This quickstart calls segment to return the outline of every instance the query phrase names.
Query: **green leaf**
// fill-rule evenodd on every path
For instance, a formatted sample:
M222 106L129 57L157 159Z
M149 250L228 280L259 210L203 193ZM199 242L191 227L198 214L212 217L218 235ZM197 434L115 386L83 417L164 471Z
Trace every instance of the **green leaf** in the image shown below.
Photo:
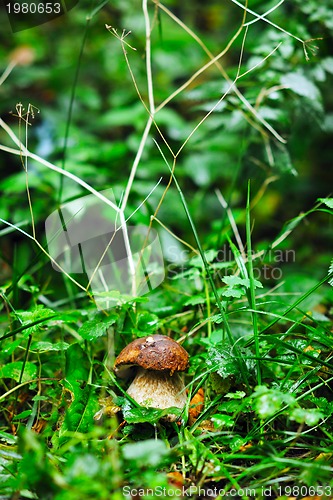
M180 416L182 412L180 408L173 407L165 409L161 409L141 407L131 407L129 403L126 401L125 405L122 407L124 418L129 424L136 423L147 423L154 424L158 422L161 418L171 413Z
M210 465L219 461L216 456L205 443L201 442L201 440L196 438L186 427L184 430L184 435L186 442L186 446L185 450L189 457L191 463L196 470L204 471L205 464L209 461Z
M318 201L319 201L323 203L328 207L332 209L333 209L333 198L318 198L317 202Z
M59 351L63 351L67 350L70 346L70 344L61 341L59 342L53 343L45 341L39 341L37 342L33 342L31 345L31 350L34 351L40 352Z
M234 399L243 399L246 395L247 394L243 391L237 391L233 393L227 393L225 396L225 398Z
M95 339L104 335L107 329L116 322L118 318L118 313L112 312L107 316L103 316L99 313L97 313L94 319L86 321L79 329L78 332L85 340L91 341Z
M264 419L274 415L285 404L291 405L295 403L295 398L291 394L287 394L282 392L277 389L270 389L265 386L257 386L253 395L254 404L254 408L259 417Z
M43 320L52 319L55 315L54 311L50 309L46 308L42 305L38 305L36 308L31 311L18 311L14 314L21 320L23 326L32 323ZM23 331L23 336L27 337L32 334L39 331L46 326L44 321L43 324L39 323L30 327L25 328Z
M66 377L62 382L65 392L69 397L66 398L69 403L65 415L63 423L59 432L59 437L61 445L66 438L67 431L86 432L94 426L94 416L99 409L98 399L96 393L96 387L87 383L89 378L90 364L87 355L78 344L72 344L66 352Z
M63 423L60 434L63 434L67 430L78 430L81 426L85 427L86 419L85 409L88 403L90 396L93 391L91 387L87 385L89 374L90 363L86 354L78 344L73 344L66 352L66 377L62 382L65 389L69 394L70 403L65 415L64 423ZM91 416L91 423L93 421Z
M23 361L16 361L18 362L13 362L5 364L0 370L0 378L9 378L13 379L17 382L19 382L22 369L23 365ZM24 371L22 379L22 382L26 382L35 379L37 376L37 369L36 365L30 362L25 363Z
M300 72L293 72L282 75L281 80L281 84L285 86L290 89L297 94L303 97L306 97L311 100L315 101L320 100L320 92L317 86L303 74Z
M246 292L244 288L239 288L229 287L227 288L222 290L221 292L221 296L225 297L240 298L244 295L245 295Z
M138 313L137 318L136 327L137 325L137 333L141 332L144 336L155 333L159 326L159 318L155 314L145 311L144 312Z
M80 346L79 344L72 344L66 352L66 377L64 382L69 389L75 392L75 388L83 382L87 382L88 380L90 365L88 358L86 354Z
M190 259L190 265L191 265L198 268L204 268L204 264L200 255L199 255ZM217 257L218 253L216 250L211 249L204 252L204 254L207 261L207 262L211 262Z
M242 278L238 276L227 276L222 279L223 282L231 287L240 286L244 286L245 288L249 288L250 286L250 279L248 278ZM255 287L261 288L264 286L258 280L254 280Z
M333 258L329 268L329 271L328 271L331 276L333 273ZM332 286L333 286L333 277L329 279L328 283Z
M22 420L26 418L31 415L32 411L33 410L26 410L13 417L13 421L20 420Z
M310 397L311 403L316 404L319 410L324 413L325 416L331 416L333 413L333 402L329 401L324 397L318 397L320 398L314 397Z
M310 426L312 426L317 425L320 420L324 419L324 415L320 410L316 409L294 408L291 413L290 415L290 419L295 421L299 423L304 423Z
M242 278L238 276L226 276L221 280L229 287L223 288L220 292L222 296L229 297L239 298L246 293L246 289L250 288L250 278ZM254 288L261 288L264 286L258 280L254 279Z
M215 428L226 427L233 427L235 424L233 418L228 415L220 414L214 414L211 419L213 421L214 425Z
M69 407L66 412L64 421L60 430L59 436L62 437L66 434L66 431L79 432L87 433L94 425L94 416L99 409L98 398L96 394L96 388L88 383L85 387L78 386L76 389Z
M208 354L206 363L212 372L216 371L219 376L223 379L227 379L232 376L236 381L240 381L241 375L239 365L240 360L236 356L234 350L228 341L225 341L220 344L208 349ZM253 355L249 349L239 348L239 352L243 358L248 370L251 371L255 368L255 361L252 359ZM228 392L230 388L227 383L224 388L224 392Z
M157 467L170 452L163 440L148 439L150 440L141 441L141 442L125 444L122 449L124 459L133 462L137 464L140 468L149 466L153 467Z
M195 295L191 297L191 298L184 302L184 306L188 306L189 305L193 306L206 303L206 297L202 295Z

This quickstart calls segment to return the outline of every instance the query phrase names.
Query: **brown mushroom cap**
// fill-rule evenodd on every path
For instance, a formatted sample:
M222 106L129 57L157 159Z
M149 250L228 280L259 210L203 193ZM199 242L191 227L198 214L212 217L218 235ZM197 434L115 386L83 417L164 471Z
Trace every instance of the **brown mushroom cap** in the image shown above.
M121 376L121 371L125 370L131 366L138 366L147 370L166 371L170 371L171 376L175 371L184 371L188 366L188 352L174 340L164 335L156 334L150 336L136 339L125 347L116 358L114 367L117 374Z

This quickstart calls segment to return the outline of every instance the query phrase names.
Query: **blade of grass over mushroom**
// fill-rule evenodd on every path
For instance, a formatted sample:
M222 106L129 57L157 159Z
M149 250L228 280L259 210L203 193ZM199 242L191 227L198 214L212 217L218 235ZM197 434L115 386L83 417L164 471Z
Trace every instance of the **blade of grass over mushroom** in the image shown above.
M261 377L260 354L259 338L258 327L258 318L256 312L256 299L253 268L252 251L251 231L250 208L250 180L248 183L247 204L246 207L246 235L248 258L248 268L250 283L250 289L248 294L248 298L250 306L252 310L252 319L254 340L255 348L255 352L257 359L256 363L257 369L257 381L258 385L261 385Z
M112 382L123 395L123 397L129 401L133 406L137 408L141 408L141 405L130 396L122 387L118 382L117 378L113 372L107 369L107 367L105 367L108 374Z
M206 274L210 283L214 296L219 309L227 335L231 344L234 345L235 352L237 352L237 358L244 383L249 386L248 378L246 372L246 368L239 350L237 344L234 344L234 340L232 334L223 306L216 288L211 272L195 226L188 207L183 193L174 173L166 159L161 149L156 141L154 141L168 168L175 184L178 192L193 234L205 269Z

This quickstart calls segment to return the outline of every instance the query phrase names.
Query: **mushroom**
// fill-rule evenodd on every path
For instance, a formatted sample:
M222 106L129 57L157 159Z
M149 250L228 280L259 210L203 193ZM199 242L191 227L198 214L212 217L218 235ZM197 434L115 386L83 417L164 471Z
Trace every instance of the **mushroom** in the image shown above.
M128 377L132 368L137 366L136 376L126 392L137 402L143 406L164 409L171 407L175 407L183 409L186 403L186 395L184 383L178 372L184 371L188 366L188 354L186 350L175 341L168 337L159 334L136 339L125 347L116 358L114 368L115 372L119 377L126 378ZM169 414L163 419L170 422L176 421L178 417L174 414Z

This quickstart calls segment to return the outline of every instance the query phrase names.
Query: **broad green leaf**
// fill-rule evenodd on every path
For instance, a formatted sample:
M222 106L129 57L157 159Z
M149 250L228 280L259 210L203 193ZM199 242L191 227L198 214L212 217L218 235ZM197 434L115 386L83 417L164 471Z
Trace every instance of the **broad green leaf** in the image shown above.
M20 420L22 420L26 418L31 415L32 411L33 410L26 410L18 414L13 417L13 421Z
M72 400L66 411L64 421L61 427L59 436L63 437L66 431L87 432L94 426L94 416L99 409L98 398L95 387L88 384L82 387L78 385L72 395Z
M84 383L88 382L89 371L90 369L90 364L88 358L86 354L79 344L72 344L66 352L66 372L65 383L68 388L74 392L76 387L80 385L82 382Z
M7 355L7 356L12 354L21 343L22 342L22 338L18 338L18 339L14 341L10 340L4 341L4 346L2 343L1 348L1 355L3 356Z
M246 293L246 289L250 288L250 278L242 278L238 276L226 276L221 280L228 286L221 289L221 295L225 297L230 297L239 298ZM258 280L254 280L254 284L255 288L262 288L262 284Z
M59 432L60 444L66 439L66 431L86 432L94 426L94 416L99 409L98 399L96 393L96 387L88 384L90 365L87 355L78 344L72 344L66 352L66 378L61 382L67 394L66 400L69 401L65 414L65 418Z
M265 386L257 386L253 394L254 408L259 417L264 419L269 417L273 415L280 410L282 406L286 404L291 405L295 403L295 398L290 394L284 393L277 389L270 389Z
M323 203L328 207L332 209L333 209L333 198L318 198L318 202L319 201Z
M243 391L237 391L233 393L227 393L225 396L225 398L234 399L243 399L246 395L247 394Z
M67 350L70 346L71 345L65 342L57 342L53 343L46 341L39 341L37 342L33 342L31 345L31 350L34 351L42 352L57 351L62 351Z
M328 401L325 397L315 397L311 396L311 403L317 405L318 409L326 416L331 416L333 413L333 403L332 401Z
M225 297L240 298L244 295L245 295L246 292L244 288L237 287L228 287L224 289L223 289L221 293L221 296Z
M42 305L37 305L34 310L30 311L18 311L14 314L21 320L23 326L31 324L36 322L43 321L43 322L37 324L30 327L28 325L22 332L25 338L40 330L45 327L45 323L43 320L47 321L47 319L52 319L55 315L54 311L50 309L46 308Z
M136 327L137 325L137 331L143 333L141 334L148 335L154 333L158 329L159 325L159 318L155 314L145 311L144 312L138 313Z
M292 91L301 96L306 97L311 100L315 101L320 100L320 92L317 86L303 74L300 72L293 72L282 75L281 80L281 84L292 90Z
M5 364L0 370L0 378L9 378L13 379L17 382L19 382L22 369L23 365L23 361L16 361L18 362L13 362ZM22 379L22 382L27 382L27 381L35 379L37 375L37 366L30 362L25 363L24 371Z
M219 412L237 414L241 411L243 415L245 413L251 412L253 411L252 406L249 404L244 403L244 404L238 400L234 399L230 400L224 401L217 408ZM227 393L224 397L224 399L227 395Z
M224 319L222 315L220 314L215 314L209 317L210 321L214 323L219 324L223 323Z
M184 302L185 307L186 306L190 305L192 306L206 303L206 297L202 295L195 295L191 297L191 298Z
M195 267L200 268L204 268L204 264L202 260L201 256L198 255L190 259L190 264ZM211 249L204 252L207 262L211 262L217 257L218 253L216 250Z
M212 422L213 420L214 426L215 428L232 427L235 425L233 418L228 415L220 414L214 414L211 418Z
M238 276L227 276L222 279L223 282L231 287L240 286L244 286L245 288L249 288L250 286L250 279L248 278L242 278ZM255 288L256 287L261 288L264 286L259 281L254 279Z
M294 408L291 413L290 415L290 419L295 421L299 423L304 423L310 426L312 426L317 425L320 420L324 419L324 414L320 411L317 409L298 408Z
M228 341L225 341L220 344L208 349L208 355L206 363L210 370L217 373L222 379L226 379L232 376L236 381L240 381L241 374L239 364L242 361L237 358L232 347ZM239 351L242 356L247 368L251 372L255 368L255 363L252 352L248 349L240 348ZM230 386L226 385L225 392L229 392Z
M97 314L94 319L86 321L79 329L78 332L85 340L91 341L95 339L104 335L107 329L116 322L118 318L118 314L112 311L108 316L100 315L102 314Z

